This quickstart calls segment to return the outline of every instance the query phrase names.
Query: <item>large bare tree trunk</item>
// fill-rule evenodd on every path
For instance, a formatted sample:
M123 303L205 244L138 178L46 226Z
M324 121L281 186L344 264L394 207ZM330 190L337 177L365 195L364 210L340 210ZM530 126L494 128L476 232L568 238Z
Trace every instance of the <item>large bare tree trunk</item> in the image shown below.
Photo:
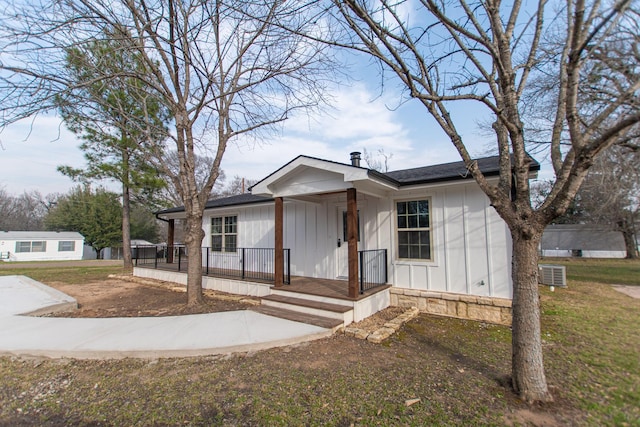
M544 369L540 330L540 309L538 287L538 246L542 235L542 231L528 229L526 233L521 233L512 232L513 242L513 256L512 271L513 289L512 312L513 316L512 325L512 381L514 389L522 399L528 402L538 401L547 402L554 400L548 390Z
M638 251L635 239L635 233L628 228L622 231L624 239L626 251L626 257L624 258L631 259L638 259Z
M185 242L187 250L188 259L187 280L187 306L193 306L203 303L202 284L202 241L205 234L202 225L203 212L187 212L187 232L185 236Z
M618 230L622 233L625 245L626 256L624 257L627 259L638 259L638 250L636 240L636 236L634 228L633 219L630 220L626 219L622 219L617 222L617 226Z

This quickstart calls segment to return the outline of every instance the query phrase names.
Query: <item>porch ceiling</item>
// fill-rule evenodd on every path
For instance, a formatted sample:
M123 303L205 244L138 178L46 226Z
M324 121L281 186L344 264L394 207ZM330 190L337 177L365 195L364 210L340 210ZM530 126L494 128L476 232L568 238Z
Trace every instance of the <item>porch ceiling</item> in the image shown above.
M252 187L251 192L255 195L274 197L303 198L316 195L346 191L350 188L356 188L358 191L378 197L383 197L391 191L396 190L397 186L381 178L377 174L373 174L367 169L304 156L300 156Z

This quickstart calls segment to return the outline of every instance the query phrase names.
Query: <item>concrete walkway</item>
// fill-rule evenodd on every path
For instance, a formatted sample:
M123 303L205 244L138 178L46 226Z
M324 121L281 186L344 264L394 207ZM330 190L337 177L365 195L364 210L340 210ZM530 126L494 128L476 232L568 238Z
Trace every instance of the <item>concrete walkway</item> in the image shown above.
M332 330L261 314L248 310L183 316L126 318L69 318L35 317L24 315L31 313L43 314L75 307L76 301L67 295L24 276L0 276L0 355L39 356L55 358L101 359L133 357L147 358L197 356L253 351L294 344L330 336Z
M612 285L612 287L616 290L629 296L638 299L640 299L640 286L618 285Z

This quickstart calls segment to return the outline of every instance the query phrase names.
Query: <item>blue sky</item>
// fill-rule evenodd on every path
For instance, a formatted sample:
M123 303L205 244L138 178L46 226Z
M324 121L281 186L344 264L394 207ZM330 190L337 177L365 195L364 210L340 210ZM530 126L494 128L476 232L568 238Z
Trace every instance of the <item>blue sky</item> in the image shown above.
M373 75L364 80L356 80L335 90L333 108L314 116L299 115L286 120L281 135L258 144L249 144L239 141L227 148L223 161L223 169L229 178L237 175L250 179L261 179L290 160L301 154L348 163L350 152L366 150L374 154L380 149L392 155L389 164L391 170L457 161L459 157L453 146L420 104L413 100L398 107L398 88L387 83L385 93L379 94L379 79ZM84 166L84 159L78 147L80 143L55 116L41 116L32 121L25 121L12 125L0 133L0 186L12 195L35 189L43 194L68 191L75 183L56 171L58 165ZM452 111L462 135L472 154L479 155L486 152L489 139L486 134L478 130L477 125L482 109L468 105ZM110 188L116 190L118 186L111 183Z

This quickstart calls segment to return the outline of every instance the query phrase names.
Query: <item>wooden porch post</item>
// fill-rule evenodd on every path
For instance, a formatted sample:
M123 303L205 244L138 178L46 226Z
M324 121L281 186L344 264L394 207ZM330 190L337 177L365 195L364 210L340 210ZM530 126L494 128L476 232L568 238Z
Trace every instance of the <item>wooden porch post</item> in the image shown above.
M283 285L284 266L283 235L283 197L275 197L275 223L274 230L275 238L274 271L274 282L275 287L282 287Z
M175 220L173 219L169 219L168 224L167 250L167 263L173 263L173 248L174 244L175 224Z
M348 295L352 298L356 298L358 294L358 250L357 246L358 234L357 209L357 193L355 188L349 188L347 191L347 227L348 249Z

